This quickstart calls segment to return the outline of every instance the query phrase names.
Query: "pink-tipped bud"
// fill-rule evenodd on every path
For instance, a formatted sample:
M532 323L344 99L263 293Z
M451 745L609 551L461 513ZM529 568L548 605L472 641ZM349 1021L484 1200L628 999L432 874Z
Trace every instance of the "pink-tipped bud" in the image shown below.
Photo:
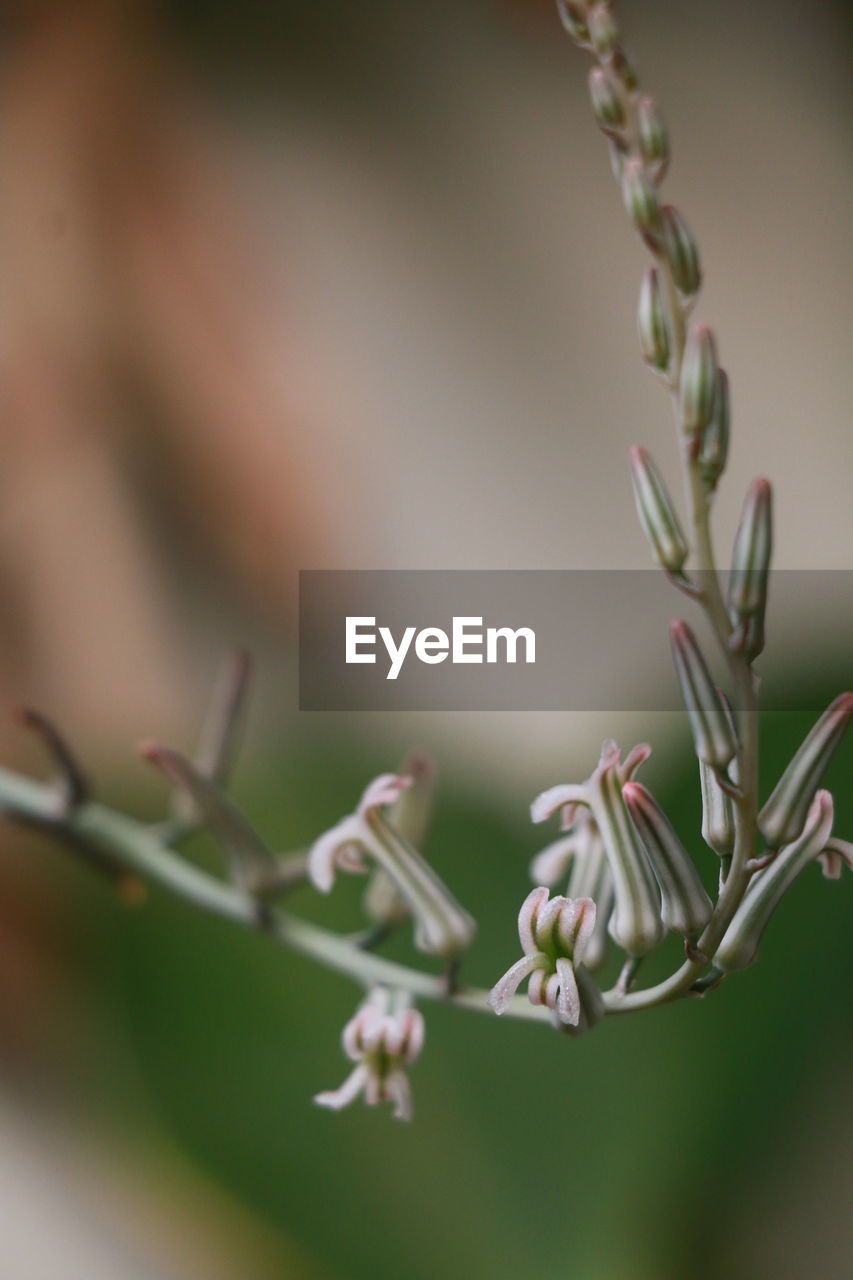
M818 720L797 751L759 815L758 822L759 829L771 849L776 849L798 838L803 829L812 800L853 716L853 693L847 692L838 696Z
M650 266L644 274L639 297L637 322L641 349L644 359L651 367L663 372L668 368L671 348L669 332L658 270Z
M618 84L615 79L606 68L595 66L590 71L588 81L591 101L596 119L601 128L610 134L617 133L625 124L625 112Z
M680 573L687 558L688 549L681 527L662 478L648 452L639 445L630 450L630 465L636 505L639 518L656 560L662 568L672 573Z
M708 326L696 326L690 332L685 348L680 381L680 410L684 431L691 435L704 431L713 419L718 373L718 364L715 339L711 330Z
M647 96L641 98L637 106L637 129L640 152L647 164L655 167L659 178L669 161L669 144L667 128L652 98Z
M642 160L634 157L627 160L623 167L622 178L623 199L627 210L635 225L641 232L656 235L660 227L660 208L655 187Z
M663 922L668 929L687 936L697 935L709 921L713 907L693 863L665 814L646 787L636 782L628 782L623 788L623 797L646 850L660 890Z
M581 46L589 46L590 36L586 13L586 5L575 0L557 0L557 9L563 27L573 40Z
M670 269L675 286L682 295L687 298L693 297L700 288L702 277L698 247L691 231L683 217L675 207L668 205L662 209L662 229L663 251Z
M672 651L684 703L689 716L697 757L715 769L724 770L736 756L737 748L735 737L723 699L713 680L691 628L682 620L674 620L670 626Z
M601 3L594 6L589 12L587 21L591 42L596 54L603 59L608 59L618 46L619 36L618 25L610 5L605 3Z

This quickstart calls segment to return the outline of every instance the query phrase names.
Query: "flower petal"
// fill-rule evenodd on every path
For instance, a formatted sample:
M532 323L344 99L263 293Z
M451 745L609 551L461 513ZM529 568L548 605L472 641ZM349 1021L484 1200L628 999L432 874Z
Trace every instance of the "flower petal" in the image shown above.
M340 864L339 860L341 851L351 850L352 845L360 843L362 832L362 822L350 815L318 838L311 847L308 857L308 875L313 885L321 892L328 893L333 886L336 872ZM343 854L349 865L348 869L352 869L351 852Z
M559 880L567 875L570 865L576 854L576 835L570 834L550 843L530 862L530 879L538 885L552 886Z
M581 1010L579 993L573 965L569 960L561 958L557 960L556 966L560 984L556 1007L557 1014L561 1022L570 1026L578 1026Z
M412 784L412 778L407 776L388 773L380 775L367 786L357 806L356 813L360 816L366 816L370 810L387 806L396 802L403 791L407 790Z
M539 953L525 955L510 968L499 980L492 989L488 998L488 1004L498 1016L503 1013L522 982L536 970L547 967L548 963L547 958Z
M325 1091L314 1096L314 1102L318 1105L335 1110L339 1110L353 1102L358 1095L366 1085L368 1076L368 1068L363 1064L359 1064L350 1074L339 1088L333 1091Z
M521 947L525 954L533 954L539 950L536 940L536 931L539 911L549 897L548 887L538 886L527 895L519 912L518 921L518 930Z
M531 819L535 824L550 818L553 814L566 805L583 804L588 804L587 790L584 785L558 784L541 793L531 804L530 813Z

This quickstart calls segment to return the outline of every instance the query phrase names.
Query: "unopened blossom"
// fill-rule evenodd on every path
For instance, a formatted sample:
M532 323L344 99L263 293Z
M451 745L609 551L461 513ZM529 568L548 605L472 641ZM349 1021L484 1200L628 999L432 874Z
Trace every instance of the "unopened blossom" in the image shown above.
M406 1069L420 1054L424 1039L424 1022L420 1012L410 1007L403 993L396 994L396 1005L392 1007L392 995L386 988L377 988L347 1024L342 1032L342 1046L347 1057L357 1065L338 1089L317 1094L313 1100L320 1106L338 1110L350 1104L362 1093L368 1106L386 1102L393 1104L393 1117L410 1121L413 1113L411 1091Z
M475 932L475 923L469 914L461 907L436 873L390 821L384 810L397 802L404 791L411 786L411 778L404 775L384 774L376 778L366 789L355 811L318 839L309 852L308 869L310 880L322 893L331 891L338 870L365 874L368 869L367 859L371 859L387 873L406 902L415 922L415 943L422 951L448 957L457 956L471 941Z
M557 1022L574 1027L579 1024L581 1013L581 1001L575 969L582 960L595 925L596 905L590 898L571 899L558 895L550 899L547 887L539 886L530 893L523 903L518 919L519 937L524 955L501 978L490 993L489 1004L497 1014L503 1013L523 981L528 980L528 997L531 1003L548 1006Z

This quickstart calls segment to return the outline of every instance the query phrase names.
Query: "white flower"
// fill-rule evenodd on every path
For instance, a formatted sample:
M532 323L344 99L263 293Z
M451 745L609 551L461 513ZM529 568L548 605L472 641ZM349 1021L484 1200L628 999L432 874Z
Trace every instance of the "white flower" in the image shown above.
M552 1011L557 1022L576 1028L580 1020L581 1004L574 967L581 962L595 924L596 906L590 898L572 899L557 895L550 899L548 888L541 886L533 890L524 901L518 917L519 937L524 955L501 978L490 993L489 1004L497 1014L503 1013L523 980L528 979L528 997L533 1004L545 1005Z
M383 1102L393 1103L393 1117L410 1121L413 1115L411 1092L406 1069L420 1054L424 1040L424 1022L420 1013L409 1006L404 994L398 992L393 1009L391 993L386 988L376 988L343 1030L342 1039L343 1051L357 1065L337 1090L323 1092L315 1096L314 1101L324 1107L339 1110L348 1105L362 1092L366 1103L371 1106Z
M346 817L316 841L309 853L308 870L311 881L322 893L331 891L338 870L363 874L369 869L365 858L370 858L388 874L409 908L415 923L415 943L422 951L451 958L456 956L470 944L475 932L475 924L432 868L392 824L385 812L412 783L408 776L385 774L375 779L366 789L354 813Z

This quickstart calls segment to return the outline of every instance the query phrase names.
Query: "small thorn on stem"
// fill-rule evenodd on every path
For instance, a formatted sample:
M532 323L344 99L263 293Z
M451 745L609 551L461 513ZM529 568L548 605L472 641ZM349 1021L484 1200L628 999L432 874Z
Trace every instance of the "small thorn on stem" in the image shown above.
M91 791L89 782L77 758L54 723L47 717L32 708L22 707L16 713L16 717L21 724L38 734L53 760L58 772L56 781L58 817L66 817L91 798Z

